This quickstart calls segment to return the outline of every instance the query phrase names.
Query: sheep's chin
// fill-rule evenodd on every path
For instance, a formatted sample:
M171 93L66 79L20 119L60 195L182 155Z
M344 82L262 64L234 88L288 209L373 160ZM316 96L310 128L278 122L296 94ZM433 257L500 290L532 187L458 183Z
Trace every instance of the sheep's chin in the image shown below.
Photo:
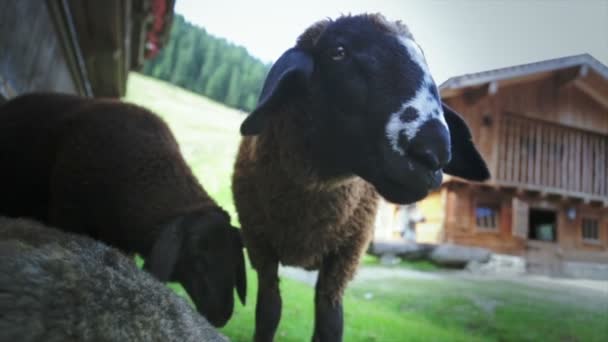
M383 158L374 168L369 177L362 177L373 185L382 197L391 202L401 204L409 204L420 200L427 196L429 192L437 188L441 185L443 175L442 170L432 170L416 160L407 156L396 153L391 150L386 150L382 152Z

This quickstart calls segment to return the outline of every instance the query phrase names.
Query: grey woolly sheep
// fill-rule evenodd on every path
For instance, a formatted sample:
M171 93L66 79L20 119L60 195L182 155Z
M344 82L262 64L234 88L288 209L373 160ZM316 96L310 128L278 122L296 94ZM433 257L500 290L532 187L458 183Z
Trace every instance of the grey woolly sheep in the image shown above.
M228 341L220 334L183 299L145 272L138 269L132 260L115 249L87 237L63 232L26 219L11 219L0 217L0 341L13 342L43 341L47 342L80 341L168 341L184 342L191 341Z
M387 21L383 16L366 14L321 21L308 28L299 38L295 47L288 50L274 63L267 77L256 109L246 118L241 127L242 139L234 169L233 192L247 252L258 277L255 341L272 341L281 315L281 297L279 292L277 267L279 263L319 270L315 293L314 341L341 341L343 333L342 295L347 284L354 274L360 258L370 240L379 195L395 203L410 203L421 199L441 184L443 172L471 180L481 181L490 177L487 167L473 144L466 124L456 113L442 103L422 52L405 25Z
M223 326L233 313L235 286L241 302L245 301L246 284L243 248L239 230L231 226L229 215L216 204L200 185L182 156L177 143L168 126L158 117L146 109L114 100L92 99L56 94L31 94L12 99L0 108L0 214L12 217L30 217L67 231L85 234L129 253L140 253L145 259L145 268L162 281L178 281L183 285L201 313L215 326Z

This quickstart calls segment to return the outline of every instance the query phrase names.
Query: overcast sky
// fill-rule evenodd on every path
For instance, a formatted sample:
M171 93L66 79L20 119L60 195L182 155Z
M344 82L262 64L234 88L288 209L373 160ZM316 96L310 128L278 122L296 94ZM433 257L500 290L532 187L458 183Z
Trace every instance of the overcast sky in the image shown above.
M608 0L452 0L448 1L430 0L303 0L298 1L276 0L176 0L175 11L184 15L187 20L206 29L210 33L246 47L250 53L267 62L273 61L294 43L297 36L310 24L326 17L334 18L343 13L381 12L390 20L400 19L407 24L424 51L431 70L438 84L452 76L581 53L589 53L608 66Z

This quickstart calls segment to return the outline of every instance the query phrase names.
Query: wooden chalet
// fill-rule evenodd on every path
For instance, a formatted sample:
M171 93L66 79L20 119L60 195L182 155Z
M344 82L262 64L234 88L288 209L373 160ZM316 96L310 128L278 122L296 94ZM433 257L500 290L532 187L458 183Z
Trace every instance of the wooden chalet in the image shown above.
M524 256L530 267L547 267L558 272L565 262L574 261L608 263L608 68L588 54L584 54L451 78L439 87L444 101L460 113L470 125L475 143L488 163L492 177L487 183L474 183L447 176L440 189L416 205L425 220L416 225L415 233L417 242L446 243L485 247L496 252Z
M0 102L22 93L37 91L48 91L78 94L89 96L118 97L125 95L128 72L141 66L145 58L152 57L162 46L168 37L173 15L174 0L19 0L19 1L0 1Z

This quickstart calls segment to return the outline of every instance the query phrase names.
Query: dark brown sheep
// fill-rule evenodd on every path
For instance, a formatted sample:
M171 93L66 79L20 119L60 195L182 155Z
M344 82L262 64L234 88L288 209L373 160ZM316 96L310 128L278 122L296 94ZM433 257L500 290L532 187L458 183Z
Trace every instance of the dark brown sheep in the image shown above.
M66 233L29 220L0 218L0 342L67 341L142 341L174 341L179 342L228 341L220 334L182 298L145 272L138 269L132 259L98 241L79 235Z
M11 217L28 216L71 232L82 233L117 247L128 253L140 253L146 261L145 268L163 281L180 281L191 296L199 311L214 325L223 326L232 314L234 304L233 291L235 287L243 304L246 290L244 260L239 230L231 226L229 216L208 195L192 173L179 151L179 147L169 128L159 117L140 107L113 100L97 100L57 94L32 94L19 97L0 107L0 205L0 213Z
M343 332L342 296L349 280L353 277L362 254L370 240L379 195L398 203L410 203L421 199L441 183L443 172L473 180L483 180L489 177L486 166L472 143L470 133L463 119L442 103L421 51L404 25L387 21L380 15L357 15L322 21L313 25L301 35L295 47L288 50L275 62L266 79L258 106L242 124L241 131L244 136L236 160L233 178L233 193L250 259L258 275L255 341L272 341L281 313L281 302L277 271L279 263L319 270L315 296L314 341L341 341Z

